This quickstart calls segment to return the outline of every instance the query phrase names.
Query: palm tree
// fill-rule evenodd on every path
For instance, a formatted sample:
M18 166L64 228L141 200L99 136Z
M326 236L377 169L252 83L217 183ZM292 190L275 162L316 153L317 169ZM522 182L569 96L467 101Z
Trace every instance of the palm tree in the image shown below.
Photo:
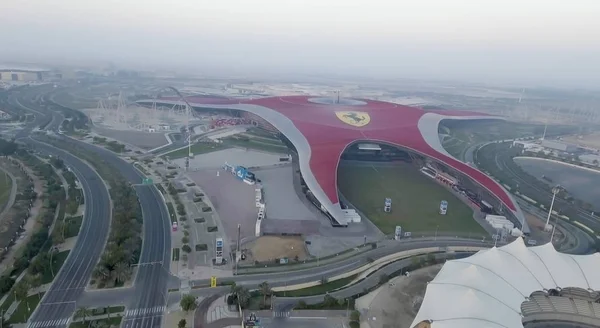
M77 317L81 317L82 318L84 325L86 322L87 317L91 316L92 313L91 312L88 308L84 307L79 307L75 313L76 318Z
M124 282L128 279L129 279L131 275L131 271L129 266L126 263L120 262L115 265L113 274L117 281L118 282Z
M237 285L234 281L230 286L230 294L234 294L235 295L237 291Z
M266 282L261 283L258 287L260 291L263 296L263 304L266 304L266 297L270 295L271 293L271 289L268 283L268 282L264 281Z
M245 308L247 306L250 299L250 294L249 290L242 286L240 286L237 290L236 294L237 296L238 304L243 308Z
M105 280L109 275L109 272L107 268L103 265L99 264L94 270L93 275L96 278L101 280Z
M30 286L31 289L35 289L41 286L41 277L38 273L38 275L30 276L28 276L27 281ZM38 295L41 301L41 293L38 293Z
M16 285L14 291L15 295L15 299L18 301L22 301L26 299L28 295L30 287L27 281L26 280L22 280L21 282Z

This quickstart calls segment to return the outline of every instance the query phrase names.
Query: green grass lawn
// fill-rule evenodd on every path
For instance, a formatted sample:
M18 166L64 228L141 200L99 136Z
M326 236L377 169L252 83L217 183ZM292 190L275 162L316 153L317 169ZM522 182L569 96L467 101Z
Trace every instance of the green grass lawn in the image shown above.
M12 186L12 182L11 178L2 171L0 173L0 209L1 211L4 207L9 198Z
M109 325L107 326L115 327L119 327L121 323L123 317L119 316L115 316L108 319L109 318L103 319L83 322L74 322L69 325L69 328L81 328L96 327L101 322L105 322Z
M227 145L214 143L206 143L202 142L200 143L196 143L191 146L191 152L195 155L201 154L208 153L224 149L229 148ZM167 157L172 160L172 159L185 158L188 154L188 147L176 150L163 155L163 157Z
M11 324L22 323L26 323L30 316L34 311L44 294L45 293L41 293L29 296L28 296L25 301L20 302L15 311L10 317L8 322Z
M424 231L432 232L436 230L441 231L447 231L485 234L484 230L473 218L473 210L447 189L438 184L418 171L414 166L404 163L400 163L394 166L386 167L356 166L341 165L338 170L338 185L341 192L348 200L362 212L381 230L387 234L393 233L396 225L400 225L403 231L417 232ZM383 212L384 199L389 196L392 200L392 213ZM439 205L442 200L448 201L448 210L446 215L439 215Z
M6 313L6 312L13 302L14 302L15 299L13 290L9 291L7 297L0 307L0 312L2 313Z
M52 282L53 279L52 274L53 271L54 275L55 276L56 276L67 258L70 251L68 250L61 252L57 253L52 256L52 272L49 270L43 274L41 278L41 282L42 284L46 284Z
M275 292L275 296L280 297L300 297L307 296L322 295L345 286L352 282L356 277L356 275L352 275L352 276L345 278L335 280L327 283L301 289L289 291L283 291Z
M77 236L79 233L83 218L83 216L74 216L76 217L71 217L65 218L64 235L65 239Z

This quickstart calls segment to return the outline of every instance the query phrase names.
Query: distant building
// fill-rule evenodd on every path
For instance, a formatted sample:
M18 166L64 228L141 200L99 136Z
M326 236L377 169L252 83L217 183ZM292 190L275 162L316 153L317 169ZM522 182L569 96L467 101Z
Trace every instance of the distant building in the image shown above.
M584 163L586 164L593 165L599 165L600 161L600 157L599 155L591 154L581 154L583 155L579 155L579 160Z
M570 144L565 143L552 140L542 140L541 144L543 147L564 152L570 153L575 152L578 148L576 145Z
M29 68L25 67L21 68L15 67L0 67L0 80L5 81L41 81L49 75L50 70L35 68Z
M519 147L524 149L525 150L535 149L540 147L540 145L532 142L520 141L515 140L514 142L513 140L513 147Z

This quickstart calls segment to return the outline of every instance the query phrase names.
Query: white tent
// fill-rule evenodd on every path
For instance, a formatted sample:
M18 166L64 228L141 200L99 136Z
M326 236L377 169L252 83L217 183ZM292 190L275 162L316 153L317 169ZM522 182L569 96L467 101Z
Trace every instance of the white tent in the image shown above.
M571 255L560 253L549 243L541 246L527 247L521 237L515 241L502 247L481 251L467 258L447 261L433 281L428 284L423 302L419 311L411 326L412 327L425 320L432 321L431 328L477 328L522 327L521 305L533 292L558 288L575 287L586 289L600 290L600 254L586 255Z

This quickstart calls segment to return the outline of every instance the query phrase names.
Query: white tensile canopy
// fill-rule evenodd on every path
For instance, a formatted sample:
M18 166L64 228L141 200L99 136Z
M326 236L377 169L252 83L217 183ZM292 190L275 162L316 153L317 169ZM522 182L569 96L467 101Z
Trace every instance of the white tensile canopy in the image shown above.
M600 253L589 255L571 255L560 253L549 243L541 246L527 247L521 237L506 246L481 251L467 258L447 261L433 281L428 284L423 302L419 311L411 326L412 327L425 320L431 320L431 328L479 328L522 327L521 305L533 292L559 288L576 287L588 290L600 290Z

